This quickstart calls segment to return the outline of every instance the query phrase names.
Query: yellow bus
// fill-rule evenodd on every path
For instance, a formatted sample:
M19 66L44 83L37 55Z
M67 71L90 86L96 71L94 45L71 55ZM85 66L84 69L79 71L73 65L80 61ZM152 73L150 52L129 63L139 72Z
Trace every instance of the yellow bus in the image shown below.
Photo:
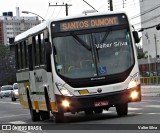
M66 17L61 19L49 20L42 23L15 37L16 56L17 80L19 86L19 94L20 102L24 108L26 108L30 110L31 117L33 121L45 120L50 118L50 113L54 114L55 122L65 122L65 113L70 112L74 114L83 111L87 115L103 113L103 110L107 110L111 107L115 107L117 112L118 116L125 116L128 112L128 103L141 101L140 79L137 58L135 43L139 40L137 31L132 31L126 12L113 12L111 13L106 13L102 14L98 13L73 17Z

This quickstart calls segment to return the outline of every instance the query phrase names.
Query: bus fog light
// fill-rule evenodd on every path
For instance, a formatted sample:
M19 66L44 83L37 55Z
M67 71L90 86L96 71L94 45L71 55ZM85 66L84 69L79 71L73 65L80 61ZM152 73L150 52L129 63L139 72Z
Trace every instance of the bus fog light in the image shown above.
M62 105L65 107L69 107L69 102L67 100L63 100L65 101L62 101Z
M131 98L134 99L138 97L138 92L137 91L133 91L131 94Z

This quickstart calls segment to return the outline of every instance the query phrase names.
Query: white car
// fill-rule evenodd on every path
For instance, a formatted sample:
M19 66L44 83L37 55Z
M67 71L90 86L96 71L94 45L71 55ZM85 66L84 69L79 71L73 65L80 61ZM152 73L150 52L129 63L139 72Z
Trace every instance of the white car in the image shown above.
M14 83L13 86L13 90L11 92L11 101L17 101L15 100L19 98L18 89L19 88L18 83Z
M13 89L12 85L4 85L6 86L2 86L0 92L0 98L7 97L9 97L11 94L11 92Z

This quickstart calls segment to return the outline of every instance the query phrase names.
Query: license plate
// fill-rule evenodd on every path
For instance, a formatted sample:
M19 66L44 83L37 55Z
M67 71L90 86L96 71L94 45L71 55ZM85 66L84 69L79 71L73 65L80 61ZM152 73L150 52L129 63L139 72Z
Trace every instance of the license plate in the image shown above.
M108 105L108 101L98 101L100 102L95 102L94 105L96 107L103 106L107 106Z

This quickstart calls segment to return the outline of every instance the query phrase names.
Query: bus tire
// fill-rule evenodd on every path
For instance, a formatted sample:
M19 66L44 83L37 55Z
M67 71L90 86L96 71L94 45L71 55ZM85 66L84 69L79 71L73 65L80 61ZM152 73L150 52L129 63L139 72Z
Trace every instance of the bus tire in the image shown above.
M35 112L37 111L32 108L31 98L30 100L29 90L27 88L27 94L28 104L29 108L32 121L40 121L40 114L37 112Z
M51 109L51 107L49 98L47 90L47 88L44 88L45 98L47 109L49 112Z
M58 123L64 123L64 113L62 112L58 112L54 114L55 116L55 122Z
M93 110L91 109L87 109L83 112L85 112L85 115L93 115Z
M12 95L11 97L11 101L16 101L16 97L15 99Z
M95 114L101 114L103 111L103 109L100 109L98 108L94 110Z
M39 114L40 112L40 116L43 121L45 120L49 120L50 118L50 112L48 111L40 111Z
M122 104L117 104L116 106L116 110L119 117L124 116L126 116L128 113L128 103L124 103Z

